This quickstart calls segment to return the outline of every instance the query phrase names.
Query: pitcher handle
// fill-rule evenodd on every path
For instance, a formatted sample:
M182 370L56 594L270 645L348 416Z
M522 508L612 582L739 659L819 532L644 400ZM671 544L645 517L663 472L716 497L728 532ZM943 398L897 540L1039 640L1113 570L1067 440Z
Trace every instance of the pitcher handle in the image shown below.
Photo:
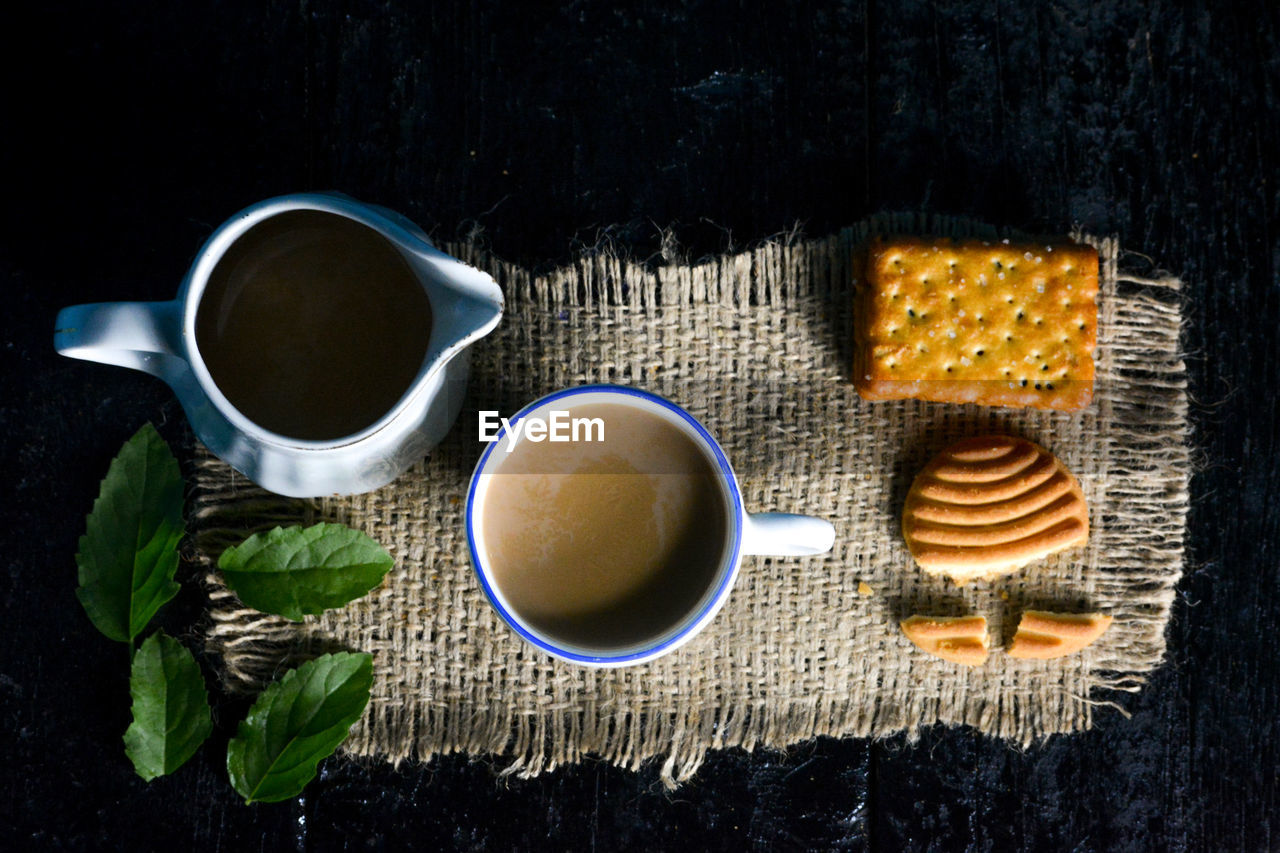
M137 369L167 380L186 362L181 354L182 322L182 304L178 301L162 302L119 302L82 304L61 309L55 321L54 346L58 353L69 357Z
M747 515L743 534L742 551L743 555L804 556L822 554L830 551L834 544L835 530L831 523L823 519L804 515L783 513L757 513Z

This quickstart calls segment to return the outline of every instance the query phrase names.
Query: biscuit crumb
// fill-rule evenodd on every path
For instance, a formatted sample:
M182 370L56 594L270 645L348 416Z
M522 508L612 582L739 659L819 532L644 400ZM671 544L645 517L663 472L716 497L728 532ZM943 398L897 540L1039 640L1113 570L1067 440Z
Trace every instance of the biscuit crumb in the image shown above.
M873 595L874 591L872 587L864 581L858 581L857 592L862 597L869 597Z

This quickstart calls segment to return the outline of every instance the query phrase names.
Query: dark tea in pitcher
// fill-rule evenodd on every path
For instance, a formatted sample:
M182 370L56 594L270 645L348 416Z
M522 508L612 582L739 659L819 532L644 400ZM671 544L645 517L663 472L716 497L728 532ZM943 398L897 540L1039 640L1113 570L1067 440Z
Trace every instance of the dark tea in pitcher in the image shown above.
M239 412L264 429L289 437L307 440L334 440L362 431L387 413L415 381L426 357L433 314L423 286L399 249L372 228L338 214L312 210L294 210L270 217L243 233L217 262L201 297L196 316L196 346L216 386Z

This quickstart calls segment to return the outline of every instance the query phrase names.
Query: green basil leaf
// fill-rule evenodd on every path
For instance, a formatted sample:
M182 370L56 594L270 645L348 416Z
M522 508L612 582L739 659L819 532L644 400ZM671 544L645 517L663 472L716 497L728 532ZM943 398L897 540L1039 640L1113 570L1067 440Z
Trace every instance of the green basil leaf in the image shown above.
M156 611L176 594L180 586L173 580L178 562L178 545L184 533L183 510L184 485L176 458L149 422L126 442L110 466L87 520L85 534L80 539L76 559L79 570L77 596L94 625L108 638L129 643L142 632Z
M264 534L255 534L240 545L228 548L222 553L218 564L228 585L246 605L261 611L284 616L295 621L348 603L379 585L394 561L386 551L363 532L339 524L321 523L308 527L276 528Z
M345 740L352 725L361 717L369 699L372 680L372 655L343 652L323 655L296 668L263 691L240 724L236 736L228 743L227 768L234 789L248 802L276 802L297 796L316 774L318 762L330 755Z
M133 721L124 734L126 752L139 776L147 781L173 772L188 760L212 732L212 720L205 683L199 667L190 651L176 640L158 631L146 639L133 657L130 679Z

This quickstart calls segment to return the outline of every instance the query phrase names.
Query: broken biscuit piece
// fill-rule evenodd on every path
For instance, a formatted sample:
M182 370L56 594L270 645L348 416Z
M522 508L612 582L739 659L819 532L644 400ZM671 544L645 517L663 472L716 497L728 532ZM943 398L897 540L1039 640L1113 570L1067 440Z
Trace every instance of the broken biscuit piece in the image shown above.
M1076 614L1056 613L1041 611L1025 611L1022 615L1008 652L1010 657L1025 659L1052 659L1076 653L1096 641L1112 624L1112 616L1096 613Z
M1093 247L1070 242L1026 243L892 236L871 241L855 303L853 378L857 392L867 400L915 399L998 406L1077 410L1091 404L1095 371L1093 356L1097 338L1098 253Z
M925 652L951 662L968 666L978 666L985 662L988 656L989 642L986 619L980 616L950 617L938 617L914 615L900 623L901 630L911 642Z
M1011 436L995 435L965 439L950 446L933 458L914 480L903 507L902 531L915 562L926 572L948 576L957 584L1010 573L1037 559L1087 542L1089 531L1088 509L1079 483L1054 455L1032 442Z

